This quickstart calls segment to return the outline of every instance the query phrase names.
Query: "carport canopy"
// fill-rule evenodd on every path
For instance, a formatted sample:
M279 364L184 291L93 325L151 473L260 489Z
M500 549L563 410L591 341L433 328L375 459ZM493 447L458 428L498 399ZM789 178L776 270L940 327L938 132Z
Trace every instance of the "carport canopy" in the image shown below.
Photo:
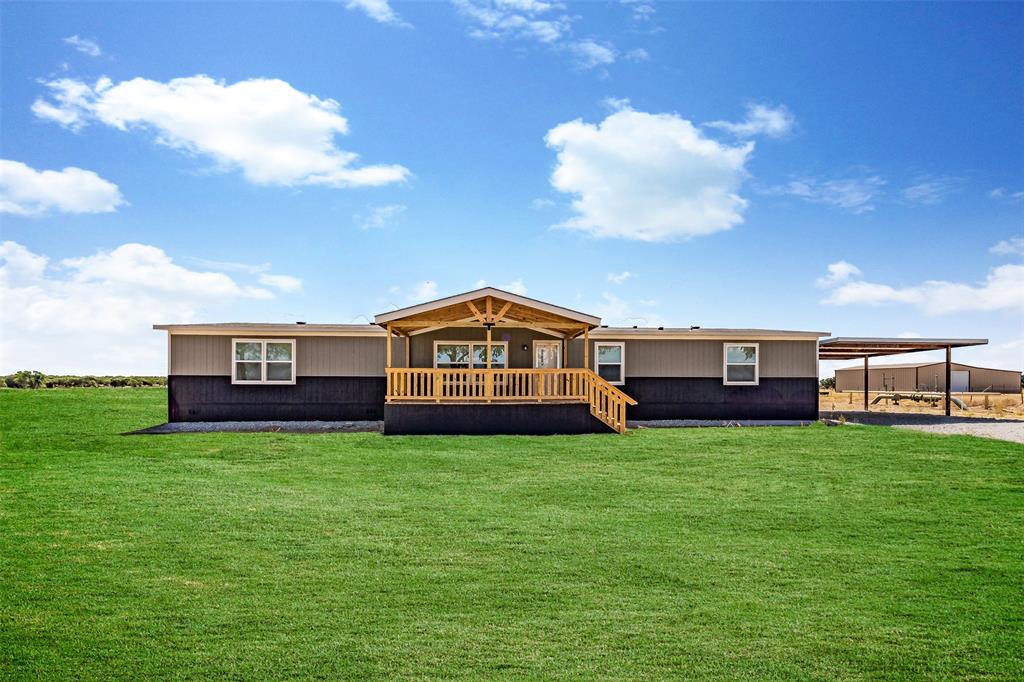
M868 411L868 386L869 358L933 350L945 350L945 415L950 416L951 354L952 349L966 347L984 345L988 343L988 339L942 338L895 338L873 337L836 337L819 341L819 360L844 360L864 358L864 410Z

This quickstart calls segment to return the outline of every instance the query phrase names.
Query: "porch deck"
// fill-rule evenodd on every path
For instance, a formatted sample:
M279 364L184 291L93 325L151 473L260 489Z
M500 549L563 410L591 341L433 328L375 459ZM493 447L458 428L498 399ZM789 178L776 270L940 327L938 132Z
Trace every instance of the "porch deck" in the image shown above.
M462 369L440 368L387 368L386 403L431 403L445 405L501 403L540 403L544 404L581 403L589 405L591 415L621 434L626 431L626 406L637 404L634 400L589 369L581 368L541 369L486 369L482 368Z

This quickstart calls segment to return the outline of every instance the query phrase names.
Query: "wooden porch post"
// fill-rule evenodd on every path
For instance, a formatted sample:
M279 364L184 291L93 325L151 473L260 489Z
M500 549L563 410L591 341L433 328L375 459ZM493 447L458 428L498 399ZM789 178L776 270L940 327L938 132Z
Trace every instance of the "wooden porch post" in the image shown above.
M492 339L492 329L489 324L486 328L486 368L489 370L492 366L492 353L491 349ZM488 300L488 306L489 304L489 298Z
M950 403L951 401L951 346L947 345L945 351L946 351L945 358L945 415L950 417L951 411Z
M405 340L406 358L406 368L411 368L411 335L406 334Z
M386 328L387 332L386 349L386 368L390 369L392 366L392 327L389 323Z
M584 364L587 369L591 369L590 354L589 331L589 326L584 329Z
M865 411L869 411L868 391L869 381L869 356L865 354L864 359L863 377L864 397L863 403Z

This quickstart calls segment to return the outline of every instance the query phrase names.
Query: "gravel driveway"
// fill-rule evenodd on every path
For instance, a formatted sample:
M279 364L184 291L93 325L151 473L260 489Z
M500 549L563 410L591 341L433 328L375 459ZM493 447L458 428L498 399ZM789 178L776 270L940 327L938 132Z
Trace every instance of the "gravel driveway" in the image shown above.
M854 423L891 426L900 428L947 435L968 435L1024 443L1024 421L987 418L944 417L944 415L881 413L867 413L860 411L845 411L843 412L822 413L823 418L838 419L842 416L848 423Z

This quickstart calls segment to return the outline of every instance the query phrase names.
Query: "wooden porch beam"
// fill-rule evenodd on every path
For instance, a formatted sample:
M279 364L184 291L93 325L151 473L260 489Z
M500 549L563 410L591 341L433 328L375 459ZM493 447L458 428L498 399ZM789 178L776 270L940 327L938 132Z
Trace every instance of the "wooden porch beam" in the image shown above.
M482 314L472 301L467 301L467 305L470 310L478 321L485 324L486 320Z
M496 324L502 320L513 304L511 302L507 302L499 311L492 321Z
M590 369L589 354L589 326L584 328L583 332L584 336L584 345L583 360L584 368Z

